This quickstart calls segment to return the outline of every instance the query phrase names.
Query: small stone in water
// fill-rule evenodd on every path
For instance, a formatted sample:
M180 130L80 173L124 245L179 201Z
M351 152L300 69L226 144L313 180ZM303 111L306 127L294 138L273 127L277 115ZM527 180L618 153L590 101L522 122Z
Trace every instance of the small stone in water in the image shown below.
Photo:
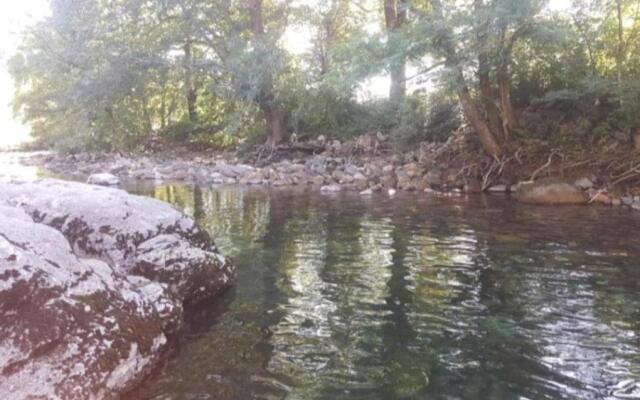
M342 190L341 186L336 184L331 184L333 185L326 185L321 187L321 192L338 192Z
M120 184L120 179L114 175L107 173L99 173L97 174L93 174L88 177L87 182L89 184L105 186L116 186Z
M492 186L487 190L491 193L505 193L508 191L508 187L506 185L502 184L499 184L497 185Z

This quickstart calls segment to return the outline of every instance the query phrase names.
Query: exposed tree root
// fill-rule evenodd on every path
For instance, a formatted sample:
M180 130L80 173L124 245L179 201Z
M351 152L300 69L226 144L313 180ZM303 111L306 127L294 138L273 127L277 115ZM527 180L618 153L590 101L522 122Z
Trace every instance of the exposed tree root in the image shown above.
M481 182L484 191L496 183L512 183L535 180L545 176L558 176L570 179L585 177L595 178L600 188L604 191L640 185L640 150L630 150L627 144L618 143L608 146L594 144L588 148L579 143L558 145L552 148L546 141L530 140L523 140L509 147L500 159L489 158L476 146L467 142L462 145L452 146L449 142L435 154L436 164L441 165L453 164L454 159L463 164L458 169L457 177L479 179Z

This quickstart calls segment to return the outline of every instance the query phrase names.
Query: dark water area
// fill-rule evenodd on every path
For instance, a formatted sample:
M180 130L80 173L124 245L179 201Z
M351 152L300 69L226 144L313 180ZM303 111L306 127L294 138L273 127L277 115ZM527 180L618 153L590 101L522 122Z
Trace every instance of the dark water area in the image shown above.
M439 198L418 194L380 195L364 199L353 192L326 196L312 190L275 190L240 188L201 189L184 186L130 187L131 191L170 202L194 217L214 237L219 247L238 267L238 285L220 301L194 315L189 328L165 366L134 395L137 399L608 399L640 398L640 298L640 215L621 209L594 207L529 207L498 197Z

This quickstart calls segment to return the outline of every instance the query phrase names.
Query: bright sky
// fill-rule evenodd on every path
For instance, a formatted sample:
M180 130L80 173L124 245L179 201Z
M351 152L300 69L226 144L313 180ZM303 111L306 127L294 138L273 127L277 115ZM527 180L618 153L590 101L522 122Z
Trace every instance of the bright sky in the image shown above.
M549 4L549 8L554 11L565 11L571 8L571 0L550 0Z
M29 137L29 129L14 119L10 105L13 93L13 83L6 69L7 61L15 51L19 40L19 34L25 27L48 14L48 0L24 0L14 1L0 0L0 149L26 141ZM381 97L388 93L389 81L388 77L380 76L371 79L365 83L363 89L368 96ZM285 40L285 46L294 52L307 50L309 38L297 31L290 38ZM570 6L571 0L550 0L550 9L557 11L567 10ZM297 0L301 2L310 2L315 3L320 0Z
M20 0L18 1L0 1L0 148L14 145L28 140L29 134L28 128L13 119L10 103L13 95L13 83L6 69L7 61L15 51L19 40L19 32L35 20L44 16L48 13L48 7L47 0Z

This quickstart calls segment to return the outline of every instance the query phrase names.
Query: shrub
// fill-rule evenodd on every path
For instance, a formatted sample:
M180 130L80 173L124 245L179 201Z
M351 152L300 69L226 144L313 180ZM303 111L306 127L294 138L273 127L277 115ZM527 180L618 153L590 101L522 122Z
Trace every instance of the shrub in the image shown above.
M398 124L392 129L392 136L396 144L400 147L406 147L423 141L442 142L446 140L452 132L456 130L461 124L460 112L457 103L448 96L442 93L437 93L430 95L425 95L420 92L407 97L399 111Z

